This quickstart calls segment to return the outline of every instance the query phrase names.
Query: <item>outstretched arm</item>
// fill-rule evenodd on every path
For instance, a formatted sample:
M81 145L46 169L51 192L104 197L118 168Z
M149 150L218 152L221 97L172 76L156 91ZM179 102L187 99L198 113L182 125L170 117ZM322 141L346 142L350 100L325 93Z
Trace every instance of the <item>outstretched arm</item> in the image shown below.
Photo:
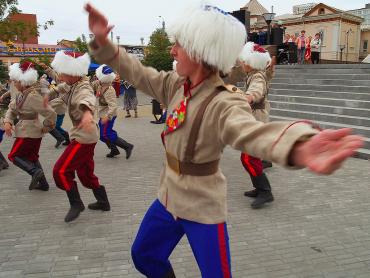
M159 72L153 68L143 66L139 60L127 53L124 48L120 48L112 44L107 38L107 36L113 26L108 24L108 19L89 4L87 4L85 8L89 15L89 27L95 38L90 45L92 55L96 58L97 61L103 64L107 64L120 74L119 75L132 84L136 88L158 100L158 101L167 105L184 80L178 76L178 74L174 72Z

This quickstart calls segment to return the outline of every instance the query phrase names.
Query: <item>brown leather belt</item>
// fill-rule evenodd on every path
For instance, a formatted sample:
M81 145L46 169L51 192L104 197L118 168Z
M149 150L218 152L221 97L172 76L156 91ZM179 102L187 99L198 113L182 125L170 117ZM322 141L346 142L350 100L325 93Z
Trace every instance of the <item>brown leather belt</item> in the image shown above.
M184 162L180 161L175 157L167 152L166 151L167 162L170 168L179 175L203 176L206 176L214 174L218 171L219 165L219 160L216 160L205 163L197 164L189 162Z
M34 120L38 119L38 115L20 115L18 116L19 120Z

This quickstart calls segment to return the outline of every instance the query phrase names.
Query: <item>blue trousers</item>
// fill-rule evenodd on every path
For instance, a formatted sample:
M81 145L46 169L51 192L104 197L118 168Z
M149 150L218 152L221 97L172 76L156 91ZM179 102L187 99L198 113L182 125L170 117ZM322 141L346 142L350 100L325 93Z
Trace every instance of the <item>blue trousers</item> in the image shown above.
M133 262L137 270L149 278L163 278L172 268L169 261L169 257L176 246L185 233L187 237L203 278L231 278L230 253L226 223L214 224L203 224L182 219L175 219L157 199L151 206L144 217L131 250Z
M1 143L3 139L3 134L6 132L4 130L0 129L0 143Z
M108 141L112 142L114 143L117 139L117 132L114 130L113 129L114 123L116 119L116 117L113 117L112 119L108 121L104 124L99 119L100 136L100 140L105 143Z
M55 128L60 132L63 137L66 137L66 133L68 136L68 132L64 130L61 126L62 126L65 115L66 114L60 114L62 115L57 115L56 123L56 127Z

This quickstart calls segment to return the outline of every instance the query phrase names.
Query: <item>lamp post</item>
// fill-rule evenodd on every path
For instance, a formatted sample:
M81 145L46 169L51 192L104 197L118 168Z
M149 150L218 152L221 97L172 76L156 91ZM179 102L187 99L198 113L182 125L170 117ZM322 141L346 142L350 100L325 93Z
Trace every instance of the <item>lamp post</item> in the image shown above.
M262 14L262 15L268 26L267 37L267 43L269 46L271 42L270 41L270 36L271 30L270 25L273 19L274 19L275 13L271 12L272 13L266 13Z
M161 21L163 32L165 29L165 21L163 17L162 16L158 16Z
M345 49L345 45L339 45L340 51L340 61L342 61L343 51Z
M349 40L349 34L353 32L351 28L350 29L346 31L346 65L348 62L348 56L349 46L348 48Z

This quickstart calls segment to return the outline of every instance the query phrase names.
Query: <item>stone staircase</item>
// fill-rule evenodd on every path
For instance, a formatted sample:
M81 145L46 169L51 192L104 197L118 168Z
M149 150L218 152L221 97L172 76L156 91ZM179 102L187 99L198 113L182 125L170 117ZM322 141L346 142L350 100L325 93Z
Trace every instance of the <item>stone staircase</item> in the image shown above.
M272 108L270 118L272 121L281 120L289 120L306 119L311 120L318 124L324 128L339 128L348 127L353 129L354 133L359 134L365 137L365 145L355 156L366 159L370 159L370 64L322 64L320 65L277 65L275 77L272 81L269 95L269 99Z

